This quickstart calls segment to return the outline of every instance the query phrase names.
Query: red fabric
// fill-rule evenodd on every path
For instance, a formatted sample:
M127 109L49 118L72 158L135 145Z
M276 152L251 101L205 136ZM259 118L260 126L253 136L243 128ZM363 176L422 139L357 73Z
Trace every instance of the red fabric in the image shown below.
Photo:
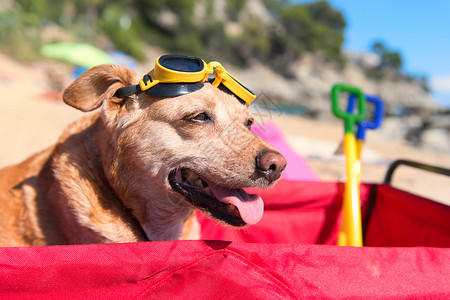
M231 239L235 242L203 241L182 241L100 245L59 246L19 248L0 248L0 298L83 299L146 299L267 299L318 298L419 298L439 299L450 298L450 249L426 247L365 247L359 248L300 244L305 243L335 243L344 184L336 183L310 182L306 183L281 181L274 189L259 191L266 204L265 216L259 224L240 231L230 230L205 219L201 220L203 238ZM436 245L449 246L449 208L387 186L377 186L378 191L366 236L366 245L391 246ZM368 196L371 185L362 185L363 217L370 202ZM235 241L250 241L259 243L243 243Z
M368 247L358 248L318 245L238 243L197 241L175 241L126 244L115 244L17 248L0 248L0 293L2 298L85 299L255 299L330 298L414 298L444 299L450 295L450 250L437 248L376 248Z
M241 230L222 226L201 214L199 216L203 239L225 240L241 242L323 244L335 245L339 227L344 187L344 183L326 182L304 182L280 181L274 188L266 190L252 189L248 191L260 194L265 203L265 211L262 220L257 224ZM423 246L436 247L450 247L450 207L394 188L388 185L376 186L376 199L369 199L370 191L374 185L361 184L361 197L363 225L367 220L368 227L364 235L364 245L370 246L391 247ZM367 214L368 204L374 204L372 214Z
M377 186L377 195L373 212L370 218L369 224L365 240L365 245L372 246L394 246L398 247L415 246L450 247L450 207L394 188L387 185Z
M247 189L248 192L259 194L264 201L265 206L263 219L258 223L241 230L223 226L199 213L198 215L201 226L201 234L203 239L223 240L245 242L272 243L328 244L334 245L336 241L344 188L344 183L328 182L298 182L281 180L272 189ZM366 204L372 184L361 184L361 202ZM365 211L365 205L363 205L363 214Z

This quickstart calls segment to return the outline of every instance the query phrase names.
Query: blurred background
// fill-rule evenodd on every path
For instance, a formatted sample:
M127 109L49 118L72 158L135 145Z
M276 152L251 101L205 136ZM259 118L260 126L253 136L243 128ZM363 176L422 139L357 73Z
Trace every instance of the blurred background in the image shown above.
M62 90L81 73L96 64L111 63L126 64L141 76L153 68L155 59L162 54L196 55L207 61L218 60L259 96L253 106L258 127L268 123L280 130L281 138L307 164L320 180L345 180L345 158L339 148L343 135L343 123L331 113L330 89L337 82L357 86L365 93L379 96L386 104L385 116L381 128L368 134L363 156L362 181L380 183L388 166L395 159L404 158L450 168L450 45L449 20L450 2L445 0L425 1L417 0L375 1L341 0L318 1L270 0L41 0L1 0L0 5L0 98L0 167L19 162L29 155L54 143L67 124L81 117L82 113L64 105L61 100ZM450 180L405 170L395 180L399 187L450 202Z

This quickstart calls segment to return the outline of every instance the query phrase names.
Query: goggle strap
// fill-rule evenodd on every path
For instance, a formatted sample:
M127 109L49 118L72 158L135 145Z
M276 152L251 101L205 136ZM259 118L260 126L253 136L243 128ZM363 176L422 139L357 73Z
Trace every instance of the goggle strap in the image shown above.
M214 87L218 87L222 82L223 79L221 75L224 70L220 63L213 62L213 64L211 64L213 67L213 73L215 77L213 82L212 83L212 84Z
M145 74L142 79L143 79L143 80L145 83L149 81L151 82L153 81L151 76L149 74Z
M142 91L144 91L150 88L159 83L158 79L154 81L152 78L153 70L147 74L146 73L140 81L139 80L139 84L140 86Z
M214 82L213 80L212 84L214 87L218 87L221 83L222 79L221 80L220 76L216 76L214 79Z
M118 98L124 98L137 93L141 92L141 88L139 84L137 85L132 85L123 87L118 89L115 94L114 96Z
M136 84L138 85L132 85L123 87L117 90L115 94L115 97L122 98L124 98L133 94L134 94L138 93L142 91L140 84ZM152 82L151 76L150 76L147 74L145 74L141 80L146 83L147 82L149 81Z

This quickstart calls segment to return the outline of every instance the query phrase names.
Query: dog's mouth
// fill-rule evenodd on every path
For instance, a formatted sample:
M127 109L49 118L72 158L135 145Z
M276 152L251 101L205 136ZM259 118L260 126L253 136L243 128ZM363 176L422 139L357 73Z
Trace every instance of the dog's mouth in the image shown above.
M179 168L171 171L168 178L169 183L174 190L184 196L193 205L209 215L226 223L233 226L243 226L256 224L262 218L264 205L262 199L257 195L253 194L249 194L242 189L229 189L216 184L211 183L201 178L196 172L191 169L185 168Z

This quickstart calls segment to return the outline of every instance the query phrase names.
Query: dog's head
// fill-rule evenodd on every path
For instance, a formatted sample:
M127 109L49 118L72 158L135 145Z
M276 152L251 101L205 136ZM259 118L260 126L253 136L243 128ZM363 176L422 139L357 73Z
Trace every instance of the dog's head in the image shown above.
M280 176L286 165L285 159L269 144L250 131L253 120L249 109L235 97L207 83L200 90L184 95L172 97L162 97L150 96L143 93L122 98L114 97L119 88L138 83L134 73L125 67L113 65L102 65L89 70L72 83L65 91L63 97L67 104L84 111L91 111L101 107L102 118L107 134L107 147L104 151L105 171L111 184L126 206L130 208L141 223L147 223L158 214L181 211L192 206L201 210L210 216L233 226L242 226L258 222L263 214L263 202L259 196L247 194L242 188L249 187L267 187L272 185Z

